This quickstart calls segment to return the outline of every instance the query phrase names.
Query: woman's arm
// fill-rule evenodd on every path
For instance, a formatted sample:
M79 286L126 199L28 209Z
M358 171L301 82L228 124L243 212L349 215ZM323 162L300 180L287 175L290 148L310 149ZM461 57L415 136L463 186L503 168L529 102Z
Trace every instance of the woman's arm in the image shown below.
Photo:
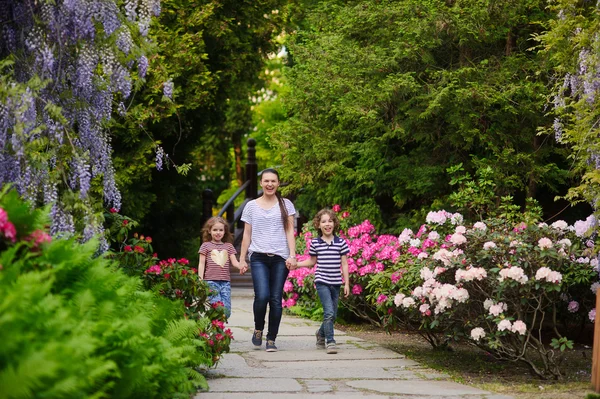
M249 246L251 242L252 227L249 223L245 223L241 247L240 252L239 266L240 270L247 270L248 268L246 260L246 256L248 252Z
M294 222L294 215L288 217L288 227L285 231L289 252L290 253L288 258L286 261L286 265L290 269L295 268L297 263L296 256L296 245L293 228Z
M341 259L342 271L344 286L344 293L345 297L348 297L350 293L349 282L349 277L348 264L347 257L346 255L342 255Z
M206 258L204 254L200 254L199 258L198 271L198 276L200 280L203 280L204 272L205 272Z

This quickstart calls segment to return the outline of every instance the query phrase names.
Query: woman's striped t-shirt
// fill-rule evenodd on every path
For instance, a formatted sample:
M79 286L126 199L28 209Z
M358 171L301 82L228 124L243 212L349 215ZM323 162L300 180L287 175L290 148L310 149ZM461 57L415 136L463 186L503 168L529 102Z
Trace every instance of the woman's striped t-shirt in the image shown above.
M341 260L342 256L348 254L349 250L348 246L345 240L335 235L330 245L320 237L314 238L311 241L308 255L317 257L317 267L315 273L315 283L318 282L331 285L340 285L343 283L341 271Z
M273 205L270 209L264 209L259 206L255 200L250 200L244 208L241 218L242 221L252 226L251 241L249 248L250 255L255 252L260 253L265 253L278 255L285 259L289 258L289 249L286 235L282 221L280 207L278 202ZM283 200L289 216L295 215L296 211L293 204L290 200L283 198Z

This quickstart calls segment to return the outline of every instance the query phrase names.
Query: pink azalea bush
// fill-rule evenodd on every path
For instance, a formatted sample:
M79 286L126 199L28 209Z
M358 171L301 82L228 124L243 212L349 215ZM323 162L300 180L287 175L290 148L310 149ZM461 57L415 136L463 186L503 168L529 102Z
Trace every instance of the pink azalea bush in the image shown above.
M595 294L598 287L598 263L594 242L588 238L596 220L592 217L571 226L562 220L548 224L533 222L531 215L525 215L527 222L514 223L500 218L492 218L471 224L465 223L462 215L441 210L429 213L424 224L416 231L404 229L399 236L377 235L369 221L345 228L341 235L348 241L351 294L349 298L341 297L341 306L367 321L386 328L400 327L415 330L434 346L444 345L453 340L465 340L499 358L526 363L533 373L544 378L558 378L562 375L559 367L560 357L555 352L573 345L565 335L572 326L595 320ZM284 305L290 307L302 302L303 306L315 306L316 294L311 280L314 270L300 269L290 273ZM302 245L308 244L313 233L307 230ZM544 339L551 340L551 346L546 345Z

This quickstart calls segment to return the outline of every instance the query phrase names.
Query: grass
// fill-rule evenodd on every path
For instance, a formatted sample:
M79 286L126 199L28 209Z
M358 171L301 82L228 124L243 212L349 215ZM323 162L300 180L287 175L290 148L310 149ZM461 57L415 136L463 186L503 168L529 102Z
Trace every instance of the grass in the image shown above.
M486 390L521 399L582 399L592 393L591 384L592 349L583 345L576 346L572 351L565 352L564 368L565 374L561 381L542 380L530 374L528 368L518 363L497 360L481 350L465 344L455 344L448 350L433 350L430 345L416 334L397 332L389 334L368 325L339 325L340 330L403 354L429 368L448 374L454 381L474 386Z

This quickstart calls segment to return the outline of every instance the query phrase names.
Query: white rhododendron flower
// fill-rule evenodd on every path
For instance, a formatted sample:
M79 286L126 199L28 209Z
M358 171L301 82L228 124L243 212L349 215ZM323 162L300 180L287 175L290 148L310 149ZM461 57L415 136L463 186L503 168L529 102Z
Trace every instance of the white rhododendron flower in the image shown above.
M481 222L475 222L477 223L473 224L473 229L475 229L485 231L487 230L487 227L485 223Z
M457 226L455 230L455 233L464 234L465 234L467 230L465 226L459 225L461 226Z
M489 308L489 313L494 316L498 316L507 310L507 306L505 303L501 302L499 302L499 303L491 305Z
M551 239L547 238L548 237L544 237L538 240L538 245L540 249L548 249L553 247L553 243L552 243Z
M536 280L546 280L547 282L556 283L560 283L562 280L562 276L559 272L553 271L550 269L546 267L541 267L541 268L537 270L535 277Z
M460 233L456 233L451 235L450 240L454 245L460 245L466 243L467 241L466 237L462 234Z
M558 230L566 230L568 227L568 223L562 220L559 220L551 224L551 227Z
M516 320L513 324L511 330L511 331L515 333L519 333L521 335L525 335L525 334L527 330L526 324L522 321L520 320Z
M420 247L421 245L421 240L417 238L413 239L412 238L409 242L409 245L412 247Z
M563 248L569 248L572 246L572 242L567 238L565 238L560 240L555 244Z
M592 292L592 293L596 294L598 289L599 287L600 289L600 282L596 282L591 285L590 289Z
M405 297L402 302L402 306L406 308L409 308L414 306L416 302L415 301L412 297Z
M472 329L470 334L473 340L478 341L486 335L484 329L480 327L479 327Z
M497 247L495 243L493 241L489 241L485 243L484 242L483 248L484 250L488 250Z
M485 300L483 304L485 310L489 310L489 309L493 304L494 306L494 302L493 300L488 298L488 299Z
M511 331L512 327L512 325L510 321L506 319L502 319L498 324L498 331L502 331L506 330Z
M508 267L500 270L499 275L501 276L497 279L502 282L506 279L511 279L516 281L524 285L528 280L528 278L525 274L524 270L522 268L515 266L511 266L513 267Z
M397 293L394 298L394 302L397 307L401 306L404 298L406 297L405 295L401 293Z
M399 236L398 239L398 243L402 245L405 244L410 241L411 238L413 234L412 230L405 228Z
M428 234L428 238L433 241L437 241L440 237L439 233L435 232L437 231L433 231Z

